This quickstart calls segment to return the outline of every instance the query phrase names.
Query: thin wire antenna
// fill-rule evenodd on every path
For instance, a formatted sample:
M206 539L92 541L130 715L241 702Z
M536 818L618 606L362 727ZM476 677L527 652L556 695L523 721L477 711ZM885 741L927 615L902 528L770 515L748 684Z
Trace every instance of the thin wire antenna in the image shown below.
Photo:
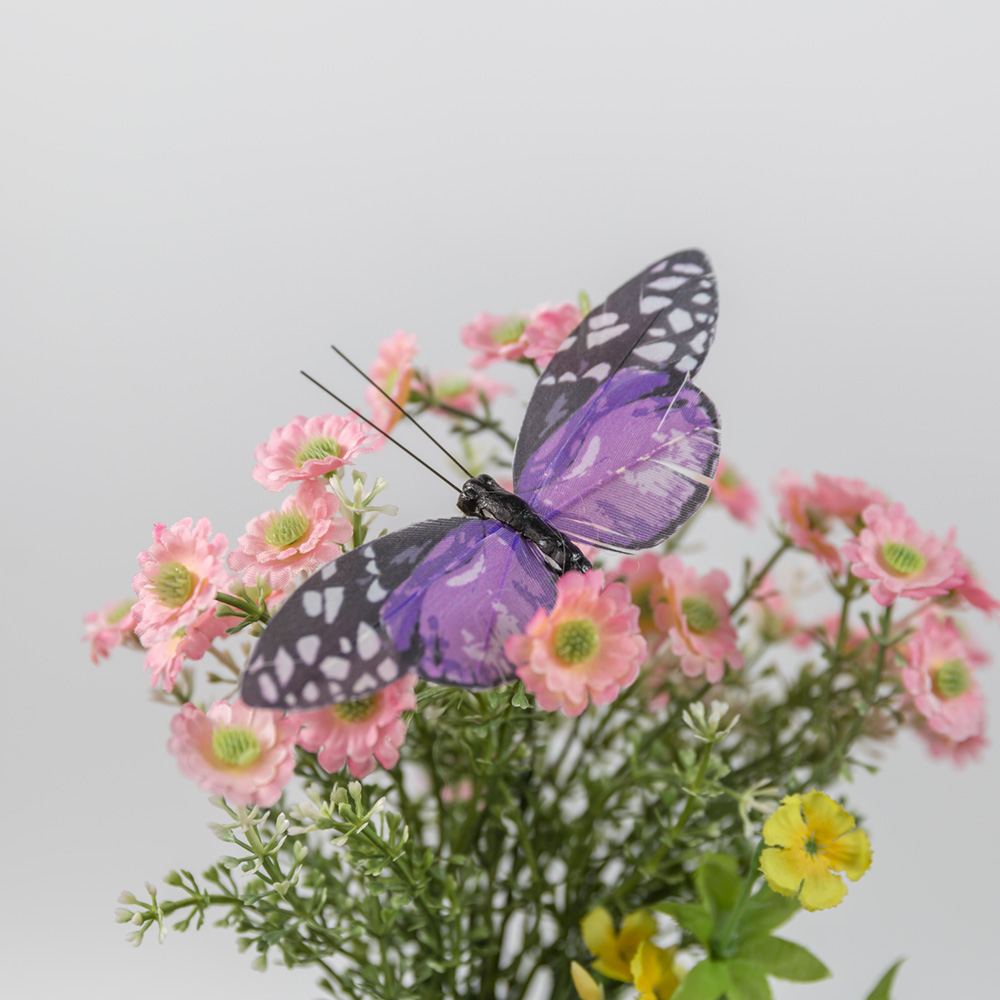
M334 345L330 345L332 350L339 356L353 369L359 374L384 397L405 417L409 420L470 479L474 478L471 472L464 467L460 462L409 413L379 385Z
M348 410L394 444L457 492L462 493L461 489L445 477L438 471L384 431L376 426L372 421L362 415L358 410L351 406L321 383L304 371L299 371L303 376L329 395Z

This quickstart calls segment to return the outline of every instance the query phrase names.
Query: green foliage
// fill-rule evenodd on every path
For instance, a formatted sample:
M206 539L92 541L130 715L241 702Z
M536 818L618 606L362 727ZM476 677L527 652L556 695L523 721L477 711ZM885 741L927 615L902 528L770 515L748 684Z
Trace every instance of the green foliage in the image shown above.
M889 968L865 1000L890 1000L890 993L894 980L899 969L903 962L902 958Z

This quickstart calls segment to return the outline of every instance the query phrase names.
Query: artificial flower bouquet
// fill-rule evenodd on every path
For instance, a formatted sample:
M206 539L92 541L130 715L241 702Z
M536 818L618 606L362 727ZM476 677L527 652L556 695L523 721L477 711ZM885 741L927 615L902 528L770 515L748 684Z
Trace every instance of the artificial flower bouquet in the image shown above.
M835 784L904 727L921 735L932 754L963 763L983 747L984 705L977 675L985 660L961 616L1000 608L976 578L952 535L935 538L879 490L853 478L783 475L777 483L773 554L734 582L712 563L697 514L654 550L626 556L581 547L594 569L552 576L556 594L504 640L509 675L494 686L462 685L408 671L362 696L288 710L243 703L239 686L254 640L305 581L393 528L389 487L370 470L388 439L406 429L402 411L453 433L468 472L509 476L515 435L494 414L494 402L511 388L478 373L489 365L512 365L541 377L588 310L584 299L515 316L479 315L461 331L473 372L432 374L417 367L416 337L398 331L382 343L370 370L369 423L350 412L292 419L256 448L252 479L284 500L249 523L234 547L203 518L156 525L133 582L136 597L86 617L94 663L120 645L140 650L159 702L175 704L167 746L183 773L212 795L223 816L215 831L228 852L200 876L179 867L142 898L125 891L117 915L134 943L212 919L231 928L256 967L313 965L323 991L340 998L640 997L644 1000L755 1000L770 996L771 978L811 982L830 975L820 959L774 932L800 912L837 906L872 863L869 837L841 801ZM713 460L711 503L751 527L759 515L759 497L731 465ZM828 594L828 617L804 620L795 608L803 573ZM888 998L893 968L869 996Z

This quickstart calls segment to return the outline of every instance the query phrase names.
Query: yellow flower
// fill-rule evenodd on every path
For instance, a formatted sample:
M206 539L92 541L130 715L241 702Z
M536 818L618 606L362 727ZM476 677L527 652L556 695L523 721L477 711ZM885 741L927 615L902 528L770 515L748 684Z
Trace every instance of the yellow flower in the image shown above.
M868 837L863 831L854 829L855 819L827 795L814 790L806 794L785 796L780 807L764 823L763 834L766 847L761 853L760 868L772 890L786 896L797 895L802 907L811 911L833 907L840 903L848 889L836 871L842 872L855 882L870 868L872 854Z
M649 940L656 931L656 925L652 916L644 911L638 911L625 917L620 933L616 933L612 917L606 909L599 907L590 911L580 923L584 940L590 951L598 957L592 964L593 969L608 977L623 982L632 982L631 963L642 942Z
M570 967L571 975L578 994L581 1000L603 1000L604 996L603 989L578 962L572 961Z
M643 941L639 946L630 966L634 984L639 993L639 1000L666 1000L673 995L679 984L679 979L675 972L674 965L675 948L661 948L648 941Z

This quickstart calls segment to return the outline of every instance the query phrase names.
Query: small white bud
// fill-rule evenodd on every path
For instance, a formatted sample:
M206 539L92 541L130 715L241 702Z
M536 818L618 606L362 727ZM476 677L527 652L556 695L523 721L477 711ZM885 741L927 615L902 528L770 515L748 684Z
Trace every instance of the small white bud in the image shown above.
M131 891L125 890L119 895L117 901L122 904L129 905L137 904L138 900Z
M117 908L115 911L115 919L117 923L126 923L132 921L133 914L130 910L123 908Z

